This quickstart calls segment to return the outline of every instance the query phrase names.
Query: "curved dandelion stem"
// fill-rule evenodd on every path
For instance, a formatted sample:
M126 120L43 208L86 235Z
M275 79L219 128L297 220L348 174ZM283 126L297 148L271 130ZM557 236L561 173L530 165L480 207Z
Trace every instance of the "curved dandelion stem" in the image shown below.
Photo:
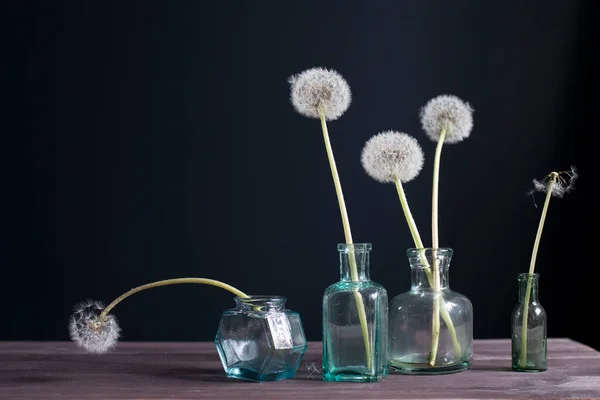
M243 292L232 286L220 281L206 278L199 278L188 277L184 278L177 278L158 281L142 285L134 288L121 295L111 302L101 313L97 319L102 320L115 306L128 297L141 291L157 287L178 284L202 284L215 286L226 290L239 297L248 298L249 296Z
M346 242L348 244L353 244L351 231L342 189L329 136L324 112L320 108L320 118L324 141L339 205ZM371 347L370 343L366 313L363 299L356 286L353 291L358 313L359 320L363 337L367 362L367 367L370 371L372 367ZM358 282L358 275L357 264L353 246L350 246L348 254L350 267L351 281Z

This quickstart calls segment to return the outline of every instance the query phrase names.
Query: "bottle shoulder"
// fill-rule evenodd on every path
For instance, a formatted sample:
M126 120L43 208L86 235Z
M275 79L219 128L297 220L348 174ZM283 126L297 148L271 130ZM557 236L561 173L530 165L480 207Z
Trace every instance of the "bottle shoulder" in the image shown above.
M328 286L327 289L338 290L345 290L352 289L356 287L363 288L373 288L385 290L384 286L377 282L371 280L353 281L340 280L340 281L334 283Z
M366 281L360 281L356 282L352 281L339 281L328 286L325 290L325 295L330 295L336 293L350 292L356 290L363 292L367 291L374 292L387 295L387 291L384 286L372 280Z
M528 308L528 314L535 316L539 316L547 314L543 306L538 302L530 302L527 308ZM514 306L513 311L513 315L518 314L520 314L524 313L525 306L525 302L519 302Z
M414 302L432 302L436 296L436 292L430 288L425 289L411 290L398 294L391 299L391 304L398 304ZM462 308L472 308L472 303L468 297L458 292L447 289L439 292L442 298L446 304L452 304Z

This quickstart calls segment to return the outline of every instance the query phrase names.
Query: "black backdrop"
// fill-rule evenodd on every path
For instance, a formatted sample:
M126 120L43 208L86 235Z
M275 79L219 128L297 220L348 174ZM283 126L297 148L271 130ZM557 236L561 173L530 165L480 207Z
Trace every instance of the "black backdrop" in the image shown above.
M297 115L289 102L288 76L317 65L338 70L352 87L353 101L345 116L328 124L356 242L373 242L371 274L393 296L409 289L410 274L404 250L413 245L393 186L376 183L363 172L359 159L363 143L376 132L394 128L414 135L424 148L426 159L422 175L404 187L425 243L430 243L430 193L434 146L419 129L418 110L429 99L443 92L458 95L474 107L475 130L464 143L444 146L440 186L440 244L455 249L450 275L450 286L473 300L476 338L509 337L511 311L517 300L516 274L527 270L544 196L527 197L532 179L576 164L582 174L573 193L551 201L536 268L540 275L540 300L548 312L550 337L569 337L600 349L600 336L591 327L595 319L595 202L592 198L598 130L592 122L592 71L597 70L591 24L598 16L589 1L301 1L140 1L15 1L3 3L9 26L3 60L4 95L2 231L2 340L67 340L67 321L73 305L89 297L107 302L135 285L170 277L200 276L223 280L249 293L286 295L289 308L300 312L308 339L320 340L321 297L325 287L339 279L337 243L345 239L318 121ZM123 340L213 340L220 313L234 305L230 293L209 286L180 285L139 293L114 309L123 330Z

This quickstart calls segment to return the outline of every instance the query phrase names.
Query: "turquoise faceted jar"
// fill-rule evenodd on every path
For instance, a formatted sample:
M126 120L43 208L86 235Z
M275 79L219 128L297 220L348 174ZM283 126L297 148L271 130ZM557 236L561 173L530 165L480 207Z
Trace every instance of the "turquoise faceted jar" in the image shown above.
M215 340L216 345L226 376L232 378L258 382L277 381L290 378L294 376L307 348L307 343L299 313L285 309L286 298L281 296L251 296L247 298L235 297L236 307L223 312L220 321Z

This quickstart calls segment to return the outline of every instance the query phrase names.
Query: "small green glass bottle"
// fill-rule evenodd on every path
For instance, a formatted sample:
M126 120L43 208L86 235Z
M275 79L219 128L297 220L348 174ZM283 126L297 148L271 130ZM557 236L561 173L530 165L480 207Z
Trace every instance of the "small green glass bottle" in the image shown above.
M370 280L369 272L371 243L360 244L339 244L341 280L326 289L323 296L322 378L326 381L345 382L376 382L388 375L387 356L388 298L386 290L383 286Z
M541 372L547 370L547 321L546 312L539 302L538 297L538 288L539 274L535 273L531 275L527 273L522 273L518 275L518 295L519 301L513 311L511 324L512 328L512 369L516 371L525 372Z

